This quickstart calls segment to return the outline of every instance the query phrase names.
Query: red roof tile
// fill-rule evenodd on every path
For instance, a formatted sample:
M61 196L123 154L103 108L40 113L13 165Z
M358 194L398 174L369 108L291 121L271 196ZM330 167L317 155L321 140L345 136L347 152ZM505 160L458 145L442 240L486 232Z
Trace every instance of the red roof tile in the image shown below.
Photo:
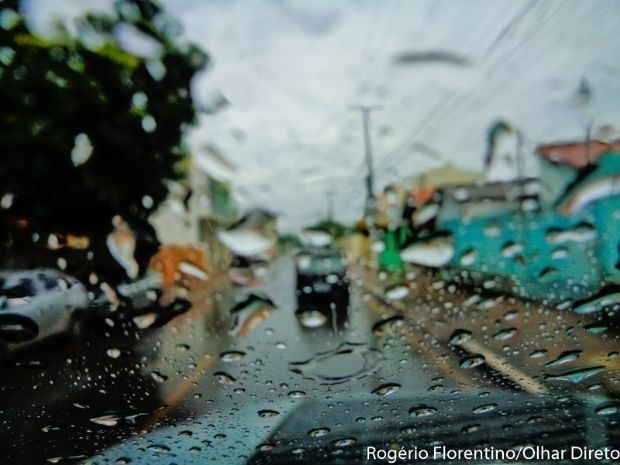
M597 140L591 140L588 145L582 142L545 145L537 148L537 153L542 156L553 162L565 164L569 165L575 168L582 168L595 161L601 154L611 151L620 151L620 140L615 141L608 143Z

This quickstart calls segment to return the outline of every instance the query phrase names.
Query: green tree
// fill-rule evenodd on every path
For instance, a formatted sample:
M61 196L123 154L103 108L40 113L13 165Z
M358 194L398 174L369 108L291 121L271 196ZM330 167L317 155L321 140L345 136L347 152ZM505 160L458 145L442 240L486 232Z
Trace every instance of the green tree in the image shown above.
M85 15L77 24L77 37L60 28L54 38L43 38L29 30L16 1L0 1L0 190L0 197L10 194L12 201L8 209L5 201L1 214L5 216L30 218L51 228L56 227L77 232L102 232L109 229L111 216L118 214L143 221L167 195L164 180L179 178L182 174L177 168L186 153L182 143L182 128L194 121L195 111L190 92L190 82L195 73L207 64L209 58L195 44L181 45L176 42L179 27L152 0L118 0L113 15ZM146 52L136 51L120 38L121 31L148 45Z

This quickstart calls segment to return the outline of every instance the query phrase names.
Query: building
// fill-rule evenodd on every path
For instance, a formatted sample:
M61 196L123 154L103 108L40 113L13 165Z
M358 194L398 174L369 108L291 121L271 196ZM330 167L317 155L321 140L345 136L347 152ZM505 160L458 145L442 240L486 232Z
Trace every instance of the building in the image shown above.
M540 156L540 177L505 182L449 185L440 188L429 203L438 205L432 234L413 246L419 249L426 243L436 248L439 237L453 249L443 269L447 277L481 283L485 289L507 289L521 296L558 302L586 298L608 285L620 283L619 256L620 233L620 144L594 141L585 148L583 143L567 144L540 147L537 152Z

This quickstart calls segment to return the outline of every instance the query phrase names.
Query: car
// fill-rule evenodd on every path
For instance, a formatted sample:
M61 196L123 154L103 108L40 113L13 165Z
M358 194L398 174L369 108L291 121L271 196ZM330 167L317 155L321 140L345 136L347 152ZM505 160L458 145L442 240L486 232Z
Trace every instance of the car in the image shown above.
M296 272L296 281L297 315L303 327L310 327L321 326L328 321L335 322L339 325L346 320L350 297L349 289L350 279L347 272L347 261L343 251L329 248L312 248L299 251L294 257Z
M58 270L41 268L32 270L8 270L0 272L0 345L7 349L17 348L73 329L78 321L76 311L89 308L89 297L86 287L77 279Z
M353 394L329 399L308 399L299 403L265 441L258 446L246 465L362 464L413 463L446 464L476 464L491 463L499 465L514 463L593 463L584 459L594 450L591 445L595 439L599 451L616 449L617 438L614 432L619 412L609 412L602 417L595 412L599 397L577 396L559 399L553 396L495 390L481 390L457 393L421 392L403 397L383 397L370 398ZM367 426L367 418L381 423L381 430ZM411 406L403 416L403 405ZM570 456L575 462L565 461Z

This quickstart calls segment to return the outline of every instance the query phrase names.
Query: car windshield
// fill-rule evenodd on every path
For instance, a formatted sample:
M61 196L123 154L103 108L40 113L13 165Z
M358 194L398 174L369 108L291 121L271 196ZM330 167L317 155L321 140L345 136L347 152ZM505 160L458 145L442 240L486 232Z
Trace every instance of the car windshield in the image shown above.
M296 255L296 264L299 271L303 273L325 274L343 272L346 270L346 259L344 255L338 252L310 251L304 251Z
M27 278L22 278L15 282L15 281L7 283L0 289L0 296L5 297L8 299L19 299L29 297L35 295L35 290L31 280Z
M620 40L620 3L614 0L576 1L277 0L224 2L217 0L0 0L0 284L0 457L3 463L163 464L524 463L620 463Z

